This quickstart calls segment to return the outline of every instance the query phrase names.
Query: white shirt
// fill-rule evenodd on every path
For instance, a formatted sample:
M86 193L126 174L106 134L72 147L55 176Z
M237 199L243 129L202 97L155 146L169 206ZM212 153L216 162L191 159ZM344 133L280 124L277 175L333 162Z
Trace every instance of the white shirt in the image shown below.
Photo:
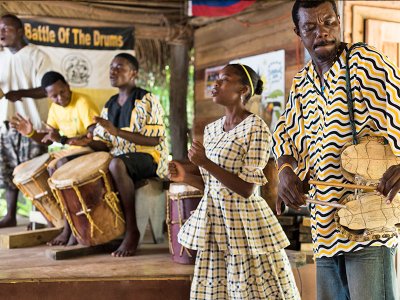
M50 60L46 54L41 51L38 47L32 44L29 44L14 54L7 47L0 51L0 87L5 94L10 91L15 91L23 89L28 89L40 87L42 77L46 72L50 70ZM25 117L29 117L35 129L40 129L42 126L41 121L46 120L49 107L49 102L47 98L40 99L26 98L22 98L22 101L12 102L4 97L0 99L0 127L5 120L10 120L17 112Z

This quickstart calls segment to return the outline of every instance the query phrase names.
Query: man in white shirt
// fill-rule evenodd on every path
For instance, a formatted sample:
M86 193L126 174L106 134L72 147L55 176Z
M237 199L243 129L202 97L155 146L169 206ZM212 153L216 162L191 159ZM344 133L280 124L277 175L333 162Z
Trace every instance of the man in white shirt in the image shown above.
M9 120L17 113L31 120L35 129L40 130L42 126L42 120L46 120L49 104L45 93L40 84L43 74L50 69L50 59L34 45L25 43L23 25L20 19L14 15L7 14L0 17L0 70L0 89L4 92L4 96L0 99L0 187L6 190L7 214L0 222L0 227L16 226L16 206L18 194L18 190L12 182L12 172L17 165L47 151L45 146L38 144L31 139L20 134L9 126Z

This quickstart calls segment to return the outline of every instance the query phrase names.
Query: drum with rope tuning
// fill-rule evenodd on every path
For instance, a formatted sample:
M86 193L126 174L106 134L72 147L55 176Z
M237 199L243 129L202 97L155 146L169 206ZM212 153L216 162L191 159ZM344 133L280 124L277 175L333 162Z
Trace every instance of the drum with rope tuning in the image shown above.
M63 165L55 171L49 180L49 184L54 195L58 200L74 235L80 244L90 246L106 243L124 234L125 230L125 222L118 198L113 189L112 179L108 169L112 156L106 152L93 152L79 157Z
M169 246L170 252L172 256L172 260L178 263L185 264L194 264L195 262L197 251L185 248L178 241L178 234L180 229L197 207L203 195L203 193L197 189L189 185L182 183L171 183L167 196L167 222Z
M64 224L62 213L60 208L55 198L54 198L48 183L49 175L47 169L48 164L52 161L52 156L47 153L44 154L18 165L13 172L13 181L19 190L23 193L25 197L32 201L33 205L41 212L47 221L58 227L62 227Z

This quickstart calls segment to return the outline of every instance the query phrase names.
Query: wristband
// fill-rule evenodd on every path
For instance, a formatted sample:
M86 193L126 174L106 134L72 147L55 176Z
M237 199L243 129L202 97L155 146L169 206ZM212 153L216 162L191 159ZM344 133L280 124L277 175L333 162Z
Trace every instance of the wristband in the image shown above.
M286 168L287 167L291 168L293 172L294 170L291 164L289 163L286 163L282 164L278 170L278 178L282 170Z
M26 137L30 138L37 132L33 129L29 134L25 135Z
M60 141L61 144L64 145L67 143L68 137L66 136L61 136Z

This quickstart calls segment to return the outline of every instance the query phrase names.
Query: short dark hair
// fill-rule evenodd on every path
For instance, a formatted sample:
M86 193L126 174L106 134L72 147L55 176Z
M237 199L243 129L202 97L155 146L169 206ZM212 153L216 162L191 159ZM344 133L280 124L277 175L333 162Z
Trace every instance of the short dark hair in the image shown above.
M236 73L241 79L241 83L244 85L253 86L254 90L254 94L258 95L262 95L261 94L263 90L263 83L258 74L250 67L246 65L240 64L228 64L227 67L231 67L235 69ZM246 102L247 101L252 97L251 93L249 93L246 98ZM251 84L250 81L250 77L251 79ZM249 76L247 74L248 72Z
M137 58L132 55L128 53L120 53L115 56L116 57L120 57L126 59L132 66L134 70L138 71L139 69L139 64Z
M44 89L49 86L52 85L58 81L62 81L63 83L68 84L63 75L57 72L53 71L48 71L50 72L45 73L41 80L41 87Z
M12 14L5 14L1 16L1 19L6 19L4 18L12 19L14 23L16 28L19 29L23 29L23 24L22 22L16 15Z
M292 20L298 30L299 28L299 17L298 13L300 8L312 8L317 7L322 4L326 2L327 2L331 4L336 15L338 16L338 12L336 2L335 0L296 0L293 6L292 11Z

